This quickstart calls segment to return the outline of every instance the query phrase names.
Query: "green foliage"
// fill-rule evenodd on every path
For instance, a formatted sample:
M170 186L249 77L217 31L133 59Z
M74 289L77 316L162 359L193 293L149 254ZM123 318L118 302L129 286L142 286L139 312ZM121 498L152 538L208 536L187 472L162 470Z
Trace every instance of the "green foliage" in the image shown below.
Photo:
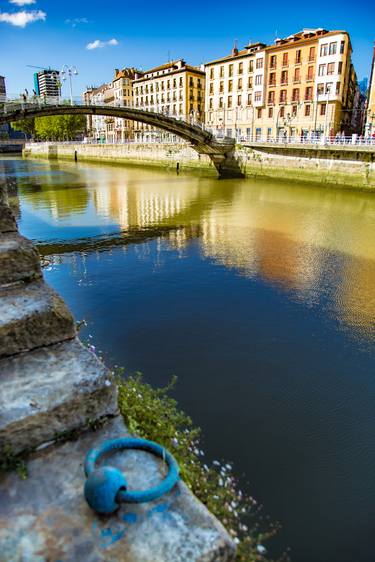
M84 115L60 115L58 116L54 116L40 117L20 120L12 123L12 127L16 130L21 131L38 139L47 141L68 140L74 140L78 134L84 131L86 124L86 120Z
M35 132L35 119L33 118L28 118L30 119L25 119L17 121L12 123L12 128L17 131L21 131L27 134L28 135L34 136Z
M24 480L28 477L27 466L25 460L19 455L14 454L10 445L5 445L1 453L0 458L0 471L11 471L15 470L18 474L21 479Z
M179 409L175 400L168 395L175 382L174 378L166 388L155 389L142 381L142 376L138 373L125 379L121 377L121 369L118 377L119 407L129 431L143 438L152 440L171 450L179 464L182 478L192 491L223 524L231 534L238 545L238 553L237 560L243 562L255 562L268 560L263 543L277 532L278 527L269 523L265 524L255 500L241 491L231 465L215 461L209 466L203 463L200 440L201 430L193 425L191 418ZM262 531L265 525L267 530Z
M35 134L38 139L43 140L74 140L78 133L83 132L85 128L86 121L84 115L61 115L57 116L39 117L35 119Z

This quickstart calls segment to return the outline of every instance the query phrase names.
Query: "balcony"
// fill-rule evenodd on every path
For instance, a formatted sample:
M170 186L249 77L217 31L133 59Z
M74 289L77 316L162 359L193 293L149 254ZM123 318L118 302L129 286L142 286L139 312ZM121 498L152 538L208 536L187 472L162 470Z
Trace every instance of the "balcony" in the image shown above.
M275 87L276 85L276 81L269 81L268 84L270 87Z
M298 98L294 98L293 96L292 101L292 103L298 103L300 100L298 96Z
M306 75L306 81L309 82L314 81L315 78L314 75Z
M305 95L304 100L305 101L312 101L312 95Z
M275 101L273 98L272 100L268 100L267 105L269 106L273 106L275 105Z
M276 68L276 64L274 64L270 66L271 71L272 70L275 70Z
M287 104L287 100L286 98L284 99L285 98L279 100L279 104L282 105Z
M301 79L299 78L294 78L293 80L293 84L299 84L301 83Z
M309 63L315 62L316 58L315 56L311 56L313 57L309 57L308 60Z
M283 80L285 81L281 81L281 86L287 86L288 84L288 80Z
M297 65L301 65L302 64L302 60L298 60L296 58L294 64Z

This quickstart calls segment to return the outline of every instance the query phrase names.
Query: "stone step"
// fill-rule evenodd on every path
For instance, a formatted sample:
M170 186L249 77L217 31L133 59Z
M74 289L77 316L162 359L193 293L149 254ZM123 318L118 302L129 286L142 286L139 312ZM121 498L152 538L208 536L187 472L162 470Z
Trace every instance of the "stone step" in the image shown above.
M121 418L116 418L97 431L84 433L78 440L47 448L34 454L28 462L28 478L21 481L16 473L0 474L0 562L45 562L50 561L85 562L232 562L235 557L235 546L223 527L191 493L182 482L159 500L141 504L124 504L113 516L97 516L89 507L83 497L84 474L83 463L86 453L104 440L126 436L127 432ZM124 470L130 489L145 489L157 484L164 475L164 466L151 455L141 451L123 451L111 456L110 463Z
M0 202L0 232L4 233L5 232L13 232L17 231L17 227L15 219L12 211L9 205Z
M28 281L41 277L41 270L40 266L39 255L36 249L31 242L16 232L5 233L0 235L0 284L7 284L16 282L21 280Z
M77 338L69 341L0 360L0 451L8 444L14 453L32 449L63 434L83 427L101 417L117 414L117 399L116 388L112 375L96 356L85 348Z
M71 314L63 301L44 281L40 281L0 289L0 358L69 339L75 337L75 325Z

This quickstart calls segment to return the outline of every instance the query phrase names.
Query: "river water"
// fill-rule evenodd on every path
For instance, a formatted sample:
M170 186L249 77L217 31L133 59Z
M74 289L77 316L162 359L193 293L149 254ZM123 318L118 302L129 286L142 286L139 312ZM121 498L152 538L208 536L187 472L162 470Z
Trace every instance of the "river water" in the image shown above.
M77 320L86 319L88 326L80 333L101 351L108 364L124 366L128 372L143 371L146 381L163 386L174 373L179 379L174 393L180 404L203 429L207 456L232 461L245 486L264 507L264 512L283 526L273 548L290 547L293 562L374 562L375 489L375 194L338 190L269 181L215 179L148 169L83 164L53 163L8 158L0 161L0 172L19 195L19 226L22 233L37 242L49 261L44 276L69 304Z

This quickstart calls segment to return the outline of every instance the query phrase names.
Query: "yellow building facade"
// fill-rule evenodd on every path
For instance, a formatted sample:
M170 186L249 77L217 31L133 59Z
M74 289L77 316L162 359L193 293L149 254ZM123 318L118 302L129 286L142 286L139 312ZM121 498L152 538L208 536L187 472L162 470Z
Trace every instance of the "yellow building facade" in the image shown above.
M356 79L351 60L352 48L348 33L344 31L330 31L319 29L307 29L283 39L278 38L273 45L267 46L261 43L252 44L239 51L235 48L230 55L206 64L206 126L224 134L242 140L263 140L293 138L308 138L312 136L331 136L340 133L348 135L352 132L351 125L355 97Z
M375 136L375 45L374 48L372 63L370 78L369 87L367 106L366 115L366 128L365 128L367 136Z
M162 113L173 117L191 122L201 122L204 118L205 88L205 73L203 69L188 65L182 58L151 69L136 76L133 82L133 96L135 108ZM135 123L135 134L137 138L157 137L163 134L155 129L142 123Z

